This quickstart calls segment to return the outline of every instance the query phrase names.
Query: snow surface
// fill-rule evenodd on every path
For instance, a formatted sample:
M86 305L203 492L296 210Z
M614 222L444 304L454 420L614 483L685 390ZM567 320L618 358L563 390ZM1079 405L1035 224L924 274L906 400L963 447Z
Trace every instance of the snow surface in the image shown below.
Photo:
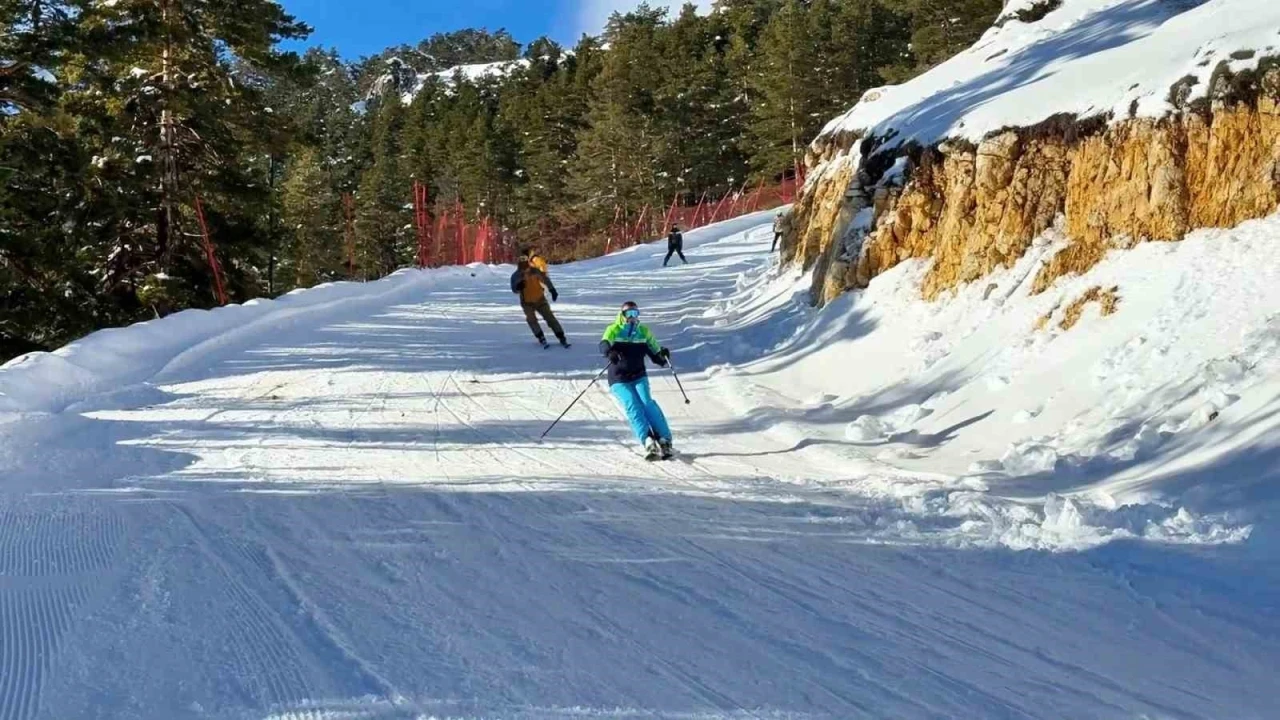
M552 270L573 349L537 349L507 288L508 267L404 271L378 283L329 285L271 301L184 314L90 336L55 353L26 356L0 369L0 575L0 717L292 718L1275 718L1280 647L1280 372L1280 217L1122 253L1036 297L1026 287L1058 239L1051 232L1015 267L936 305L917 301L922 265L907 263L820 311L807 307L808 280L770 256L769 212L687 233L689 265L661 269L662 242ZM542 443L538 436L600 369L595 341L624 299L635 299L674 358L693 403L685 406L668 372L654 371L653 385L675 428L681 461L644 464L605 387L597 384ZM1070 332L1036 320L1095 285L1119 287L1118 313L1105 318L1092 308Z
M1188 100L1205 97L1210 77L1221 62L1235 71L1255 68L1261 58L1280 55L1280 3L1275 0L1064 0L1060 7L1036 22L1026 23L1011 18L1012 12L1031 3L1021 1L1006 7L1006 22L992 29L972 47L908 83L871 90L850 111L830 122L822 133L846 132L883 137L896 130L890 146L913 140L928 144L944 138L962 138L975 142L1003 128L1030 126L1062 112L1086 118L1110 113L1113 118L1159 117L1171 112L1170 89L1184 78L1195 78Z

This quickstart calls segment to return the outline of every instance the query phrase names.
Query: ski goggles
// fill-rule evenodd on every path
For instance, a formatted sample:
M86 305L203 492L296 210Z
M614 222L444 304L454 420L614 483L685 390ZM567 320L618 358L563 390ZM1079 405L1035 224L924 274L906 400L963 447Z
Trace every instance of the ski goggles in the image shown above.
M630 319L637 319L640 317L640 313L639 309L634 308L630 308L622 311L623 318Z

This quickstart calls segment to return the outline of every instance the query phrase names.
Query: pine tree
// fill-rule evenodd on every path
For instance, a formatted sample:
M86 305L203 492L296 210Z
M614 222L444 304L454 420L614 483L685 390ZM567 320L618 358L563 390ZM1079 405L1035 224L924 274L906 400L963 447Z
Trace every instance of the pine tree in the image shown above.
M231 289L242 296L255 294L262 278L258 263L270 241L266 223L271 201L266 163L258 159L270 156L287 142L287 121L266 107L262 74L288 71L297 57L275 50L277 40L304 36L307 29L269 0L121 0L87 6L79 19L81 36L75 64L85 69L68 101L81 117L81 137L99 159L97 178L101 191L92 199L101 215L96 219L105 253L107 290L138 293L141 287L178 287L178 297L164 289L163 305L177 307L211 302L209 270L199 244L200 229L191 211L197 197L202 199L212 231L217 235Z
M818 63L820 49L805 4L799 0L789 0L772 16L760 39L761 68L751 81L755 91L750 134L753 143L752 164L757 172L766 175L775 175L797 166L802 160L804 148L816 133L815 126L824 121L815 109L822 103L823 90Z
M52 348L110 319L95 292L93 269L79 251L86 243L79 220L84 201L83 178L89 162L77 139L74 119L59 111L58 103L67 83L66 52L76 44L75 27L76 7L73 3L42 0L11 0L0 4L0 19L5 31L0 34L0 362L23 352Z
M665 16L665 10L656 10L642 4L634 13L612 16L606 32L606 39L611 45L598 74L592 82L587 127L578 139L578 149L571 175L570 186L584 211L600 223L617 213L663 203L658 163L664 151L663 142L655 117L656 94L662 57L656 41L657 29Z
M63 116L42 116L26 110L0 119L0 164L5 170L0 185L0 361L31 350L52 349L78 335L118 319L98 291L92 260L81 252L88 240L79 219L83 217L84 188L82 178L90 165L76 141L73 125Z
M384 276L407 264L413 256L414 235L412 223L412 201L411 186L401 156L400 137L404 122L405 110L398 98L392 97L382 104L372 124L372 166L362 175L357 195L356 225L357 263L364 278L372 279Z
M746 160L741 151L742 115L730 78L727 57L729 28L719 15L701 16L692 5L686 5L679 17L662 32L663 46L662 83L657 92L656 112L666 153L661 163L663 173L662 196L667 199L674 190L692 195L707 190L718 196L742 184L747 174Z
M60 63L62 50L74 43L75 26L74 19L79 10L76 3L68 0L4 0L0 5L0 25L4 30L0 35L0 106L9 111L47 109L57 92L59 80L53 73Z
M294 153L282 185L282 218L289 241L283 270L290 272L293 287L307 287L339 277L343 263L342 242L342 218L340 212L340 202L314 148L300 147Z
M972 45L993 23L1003 7L1003 0L899 0L911 18L911 59L889 70L889 77L899 83L938 64Z
M884 84L887 80L883 71L910 59L910 17L905 12L880 0L843 0L835 6L830 42L835 87L843 89L831 114L842 112L859 99L866 91Z
M451 32L435 34L417 46L417 53L429 59L432 64L432 70L438 71L459 65L468 64L510 61L519 57L521 46L506 30L489 31L481 29L465 29Z
M555 43L543 38L530 45L525 55L530 66L514 76L502 91L497 122L515 144L515 151L510 215L506 218L517 226L545 221L554 210L566 204L566 167L576 148L576 135L585 123L584 100L577 97L574 79L578 68L576 56L566 56Z

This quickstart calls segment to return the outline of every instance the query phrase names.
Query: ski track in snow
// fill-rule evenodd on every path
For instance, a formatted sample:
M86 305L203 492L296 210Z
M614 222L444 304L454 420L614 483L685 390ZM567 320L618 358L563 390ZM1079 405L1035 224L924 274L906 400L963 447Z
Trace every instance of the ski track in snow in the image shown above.
M63 358L26 360L0 372L50 379L61 363L81 362L67 386L11 393L30 406L0 430L0 720L36 718L674 718L688 720L839 718L1275 718L1280 622L1272 525L1255 516L1253 534L1199 512L1151 503L1099 506L1082 496L1031 495L1014 469L1032 453L996 462L1013 424L1047 423L1053 408L1011 422L983 444L983 422L953 427L967 388L1019 383L1017 358L1006 352L969 384L921 393L891 370L951 378L947 362L968 362L954 316L912 317L883 283L816 316L803 302L804 278L776 267L764 214L688 233L690 265L660 269L661 243L553 270L562 295L555 307L576 345L542 350L533 343L500 267L401 274L377 284L328 288L210 318L149 356L118 330L107 336L112 357L141 358L137 364L86 365L92 342ZM542 443L538 435L601 367L595 341L624 299L637 299L657 336L670 347L694 404L685 406L667 372L651 378L677 435L677 461L644 464L602 380ZM905 316L901 354L873 373L860 339L886 332L860 302ZM879 389L859 397L842 378L861 369ZM953 306L992 323L999 312L962 297ZM972 456L1005 474L954 471ZM1119 533L1138 517L1165 531ZM136 343L173 332L149 322ZM1141 457L1159 460L1162 445L1147 443ZM1147 476L1133 474L1116 487L1144 486ZM1133 366L1131 356L1110 356L1113 369ZM1242 376L1218 368L1241 394Z

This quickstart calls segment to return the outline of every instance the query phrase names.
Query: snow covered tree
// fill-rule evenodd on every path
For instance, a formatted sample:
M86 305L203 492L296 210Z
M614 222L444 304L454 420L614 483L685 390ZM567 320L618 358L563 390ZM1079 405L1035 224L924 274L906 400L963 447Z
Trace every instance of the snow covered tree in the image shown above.
M76 42L74 22L79 9L76 3L41 0L5 0L0 3L0 147L0 362L23 352L54 347L110 319L94 290L93 268L79 250L86 244L79 220L84 199L83 175L90 162L77 140L74 119L58 110L58 101L67 84L66 52Z
M287 142L287 121L264 103L264 75L288 72L297 56L276 50L278 40L305 36L307 29L269 0L122 0L88 5L79 19L80 39L73 64L83 68L67 101L79 118L81 138L96 158L95 222L105 254L107 291L135 290L150 276L147 287L173 288L181 295L166 297L165 303L176 307L211 302L209 269L199 241L200 229L191 210L199 196L219 237L233 291L243 295L257 292L259 269L252 266L269 240L264 222L270 201L265 158Z
M45 109L57 93L60 80L54 73L61 63L62 51L74 42L76 16L82 3L71 0L0 0L0 82L0 107L11 113L20 110Z

